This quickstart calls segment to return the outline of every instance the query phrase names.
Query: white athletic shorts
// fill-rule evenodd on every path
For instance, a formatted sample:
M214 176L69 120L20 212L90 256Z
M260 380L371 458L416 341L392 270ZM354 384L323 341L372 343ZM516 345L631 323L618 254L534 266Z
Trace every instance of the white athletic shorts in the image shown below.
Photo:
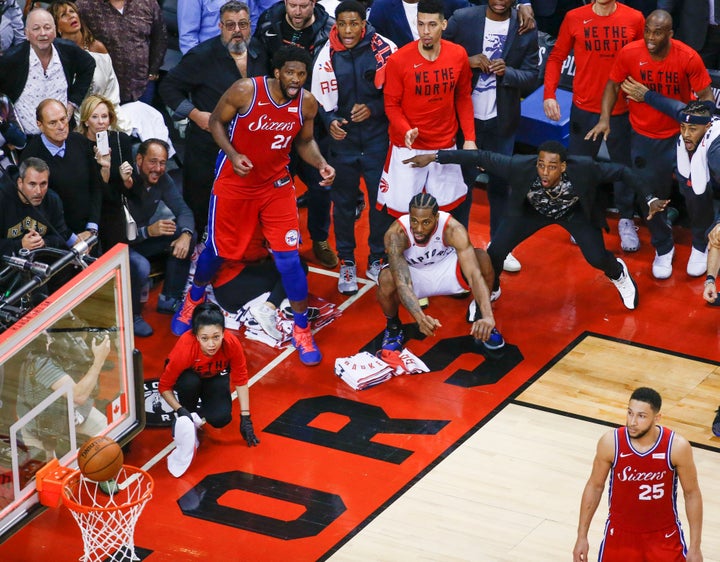
M463 278L457 259L457 254L454 253L438 263L416 267L409 266L413 287L413 293L419 298L441 295L453 295L465 292L470 288Z
M437 200L441 210L449 211L459 205L465 198L467 194L467 187L464 182L460 165L454 164L447 164L443 165L433 162L422 168L414 168L407 164L402 164L404 160L416 155L432 153L437 151L431 150L409 149L405 147L391 146L387 156L379 187L377 201L377 208L381 209L386 204L390 214L397 217L409 213L409 203L413 196L424 191L434 196ZM456 149L453 145L449 150Z

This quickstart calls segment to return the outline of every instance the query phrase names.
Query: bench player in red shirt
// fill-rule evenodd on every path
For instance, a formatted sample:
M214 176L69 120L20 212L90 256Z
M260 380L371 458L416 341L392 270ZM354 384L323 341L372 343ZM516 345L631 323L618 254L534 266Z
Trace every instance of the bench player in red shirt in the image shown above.
M256 225L261 225L263 235L268 242L294 315L293 342L304 365L317 365L323 358L313 339L307 316L308 285L298 251L300 234L294 187L288 168L290 150L293 144L301 158L318 169L323 179L320 185L331 186L336 172L324 159L313 137L313 122L319 108L316 99L303 88L311 62L307 51L289 45L278 50L273 58L274 78L260 77L239 80L222 96L210 118L210 130L220 149L209 210L207 246L199 258L193 283L183 304L173 319L172 332L179 336L189 329L193 308L205 299L205 286L212 281L223 259L241 260L253 238Z
M577 541L573 553L573 562L587 562L589 546L587 536L591 521L600 501L609 473L609 514L598 560L602 562L648 561L657 562L701 562L702 499L691 447L687 440L670 429L659 425L662 400L659 394L651 388L643 387L633 391L628 404L626 426L605 433L599 440L591 474L583 493L580 511ZM685 540L678 516L676 501L678 479L682 487L690 533L689 545Z

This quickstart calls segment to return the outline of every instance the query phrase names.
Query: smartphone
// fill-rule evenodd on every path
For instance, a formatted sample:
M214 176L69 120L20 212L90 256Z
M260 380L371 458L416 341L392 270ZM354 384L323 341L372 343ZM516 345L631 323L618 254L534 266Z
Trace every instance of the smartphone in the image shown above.
M110 154L110 149L109 144L108 135L107 131L101 131L96 133L96 140L98 152L102 155Z

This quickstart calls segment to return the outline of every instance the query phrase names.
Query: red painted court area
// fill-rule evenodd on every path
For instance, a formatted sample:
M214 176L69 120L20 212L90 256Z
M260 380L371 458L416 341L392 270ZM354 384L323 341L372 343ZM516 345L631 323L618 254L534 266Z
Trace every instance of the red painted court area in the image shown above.
M172 442L169 428L147 428L132 442L125 462L138 466L150 464L156 492L140 518L134 539L140 558L150 562L227 560L298 561L325 559L475 431L529 379L546 366L579 335L587 331L712 360L718 359L718 309L702 302L702 279L688 279L684 268L690 251L688 231L676 230L675 274L667 281L655 281L649 272L653 254L646 229L639 229L643 247L638 253L623 256L640 289L639 309L626 311L614 287L603 275L586 264L564 230L552 226L529 240L513 252L524 265L520 274L503 274L501 299L494 304L497 323L508 344L503 358L489 359L475 352L464 315L469 301L444 297L432 298L427 313L439 319L443 326L436 338L412 339L406 345L432 369L431 373L399 377L358 393L333 374L334 359L357 353L380 335L385 323L372 289L350 305L341 317L315 335L325 357L319 367L303 367L294 353L268 372L251 387L252 419L261 444L250 450L239 435L237 410L232 424L220 430L203 428L199 451L190 469L178 480L169 475L162 452ZM78 559L82 552L79 532L66 509L47 511L0 546L0 561L13 562ZM156 336L136 343L144 355L145 378L156 378L174 339L168 332L169 318L150 312L146 317L156 329ZM485 246L489 237L485 193L475 189L471 234L474 244ZM311 272L310 292L339 305L347 299L337 293L337 278ZM251 375L263 369L278 353L255 341L246 344ZM605 236L609 249L620 251L615 220L611 219L613 233ZM365 253L358 256L360 274L364 273ZM366 215L361 219L358 241L366 226ZM302 252L310 258L310 243Z

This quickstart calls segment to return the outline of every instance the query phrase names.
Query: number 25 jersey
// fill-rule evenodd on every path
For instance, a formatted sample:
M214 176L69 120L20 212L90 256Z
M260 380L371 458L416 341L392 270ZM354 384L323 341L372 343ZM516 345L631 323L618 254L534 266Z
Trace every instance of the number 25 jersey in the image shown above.
M609 521L611 526L631 532L650 532L665 529L676 525L678 519L676 501L678 480L676 471L670 460L674 432L659 425L660 433L658 440L648 451L640 453L632 446L626 427L621 427L615 430L615 460L612 467L609 491L610 508Z

